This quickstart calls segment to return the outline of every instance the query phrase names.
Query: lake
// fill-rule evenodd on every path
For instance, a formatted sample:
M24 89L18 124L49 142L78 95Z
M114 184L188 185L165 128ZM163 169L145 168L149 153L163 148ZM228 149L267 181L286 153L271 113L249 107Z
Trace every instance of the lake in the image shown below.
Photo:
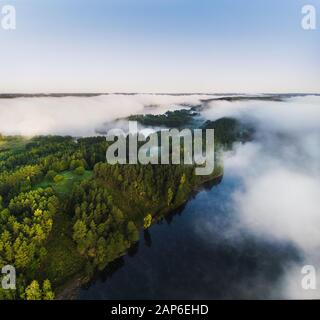
M299 261L299 253L290 244L261 240L241 229L237 229L236 220L237 212L232 207L232 192L242 187L240 181L231 176L225 176L219 184L199 192L177 213L172 214L160 223L154 225L146 232L142 232L140 241L127 255L111 264L102 272L97 275L86 287L81 289L78 296L79 299L248 299L253 298L258 299L281 298L281 293L276 289L283 274L285 264L294 261Z

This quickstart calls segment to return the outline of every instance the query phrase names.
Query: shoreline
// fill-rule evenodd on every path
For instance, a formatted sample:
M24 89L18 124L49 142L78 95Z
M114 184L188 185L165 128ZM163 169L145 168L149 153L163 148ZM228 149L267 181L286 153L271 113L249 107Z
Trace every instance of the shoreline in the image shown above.
M97 272L93 272L95 273L91 276L86 276L82 274L77 274L58 289L56 295L55 300L77 300L77 296L81 287L89 283ZM168 212L161 214L164 216L172 214L182 209L185 205L188 202L198 193L204 190L209 187L210 188L217 184L218 184L223 180L224 172L220 173L220 174L209 179L194 187L188 198L180 204L174 208L171 208ZM126 251L122 256L126 255L127 253ZM121 256L117 257L120 258ZM105 267L108 268L108 266Z

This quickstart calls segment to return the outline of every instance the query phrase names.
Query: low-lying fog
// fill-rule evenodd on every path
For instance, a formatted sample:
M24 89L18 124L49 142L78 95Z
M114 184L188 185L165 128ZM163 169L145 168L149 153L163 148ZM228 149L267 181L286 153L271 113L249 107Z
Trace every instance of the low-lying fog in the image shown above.
M70 96L66 97L28 97L9 99L0 99L0 133L8 135L40 135L51 134L81 136L91 136L97 134L96 130L101 128L105 122L113 121L113 120L126 117L130 115L147 113L158 114L164 113L169 110L181 109L185 105L199 105L202 99L211 97L207 95L159 95L143 94L131 95L110 94L91 97L74 97Z
M304 265L312 265L320 271L320 97L316 96L289 98L284 102L264 102L260 101L234 102L212 102L209 109L202 114L208 119L213 120L226 116L234 117L244 122L254 124L257 129L256 139L252 142L241 145L235 145L232 151L225 154L225 172L241 178L243 186L232 195L232 206L235 219L232 229L232 234L236 236L243 232L253 233L255 236L278 242L288 241L293 243L300 251L304 259L303 263L296 265L284 266L286 275L274 290L282 293L283 298L309 298L320 297L320 290L303 290L301 286L302 275L301 270ZM320 273L317 285L320 286Z

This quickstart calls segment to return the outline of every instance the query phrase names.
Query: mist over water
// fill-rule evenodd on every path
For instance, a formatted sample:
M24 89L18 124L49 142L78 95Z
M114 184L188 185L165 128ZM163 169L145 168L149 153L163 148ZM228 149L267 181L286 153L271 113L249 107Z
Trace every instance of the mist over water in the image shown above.
M302 275L301 270L304 265L312 265L317 269L320 265L320 210L320 98L315 96L288 99L284 102L262 102L212 103L210 109L205 111L205 116L209 119L219 118L223 115L231 116L254 125L257 130L255 141L242 145L235 145L233 150L225 155L225 171L241 181L242 188L238 188L232 193L231 204L231 210L236 213L231 230L238 230L262 239L279 243L289 242L298 249L302 259L298 264L293 263L284 265L286 271L278 282L274 290L286 298L320 298L319 290L309 291L303 290L301 286Z
M124 118L130 115L147 113L158 114L162 114L169 110L176 110L185 107L184 105L192 106L200 104L200 100L206 98L211 98L207 95L163 95L141 94L131 95L112 94L89 97L77 97L73 96L59 97L29 97L10 99L0 99L0 130L2 134L13 135L41 135L50 134L80 136L90 136L97 135L97 130L101 130L106 122L114 121L119 118Z

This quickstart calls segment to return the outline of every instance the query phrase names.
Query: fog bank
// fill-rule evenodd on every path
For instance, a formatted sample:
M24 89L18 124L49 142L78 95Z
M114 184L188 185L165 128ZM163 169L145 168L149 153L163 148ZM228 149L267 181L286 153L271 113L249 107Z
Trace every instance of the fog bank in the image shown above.
M312 265L316 268L320 267L320 97L309 96L301 98L293 98L283 102L244 101L240 102L212 102L209 109L203 113L207 119L214 120L225 116L234 117L243 122L248 122L256 127L257 132L254 142L235 145L232 151L225 154L225 171L227 175L232 175L240 179L242 187L231 195L232 209L234 218L233 229L235 234L242 232L250 233L256 237L277 243L289 242L298 248L304 261L301 265L295 265L283 266L285 275L280 282L278 287L274 288L274 294L286 298L301 298L320 297L320 290L308 291L302 289L301 284L302 277L301 270L304 265Z
M29 135L51 134L81 136L91 136L96 134L96 130L101 128L105 122L135 114L151 113L156 114L164 113L168 110L173 110L182 108L186 105L194 106L199 104L201 99L211 97L206 95L159 95L145 94L129 95L112 94L92 97L40 97L5 99L0 99L0 133L8 135Z

